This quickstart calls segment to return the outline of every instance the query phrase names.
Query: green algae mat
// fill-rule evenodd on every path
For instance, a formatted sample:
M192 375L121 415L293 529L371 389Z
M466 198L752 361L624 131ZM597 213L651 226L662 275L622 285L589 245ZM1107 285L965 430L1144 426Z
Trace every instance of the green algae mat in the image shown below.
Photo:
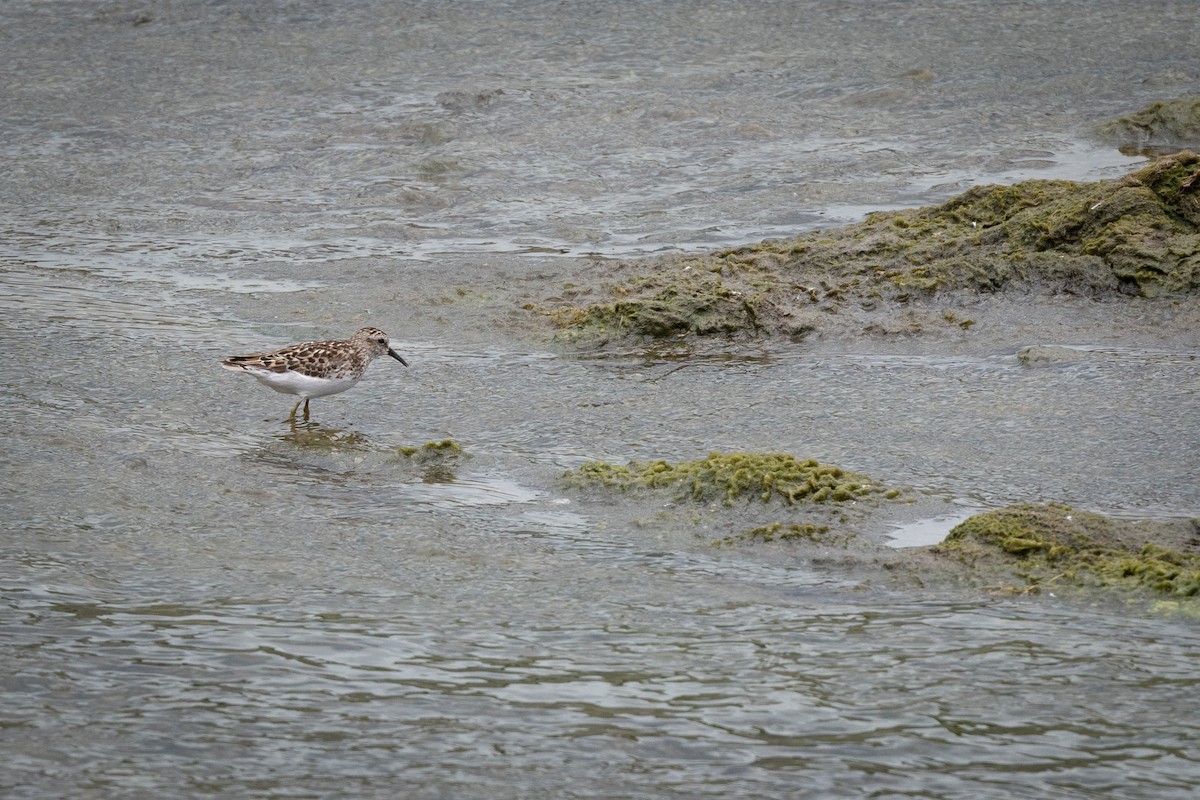
M598 293L567 291L534 307L555 322L563 341L591 345L617 340L649 340L696 336L780 336L802 339L848 308L872 309L882 302L903 305L951 292L990 293L1020 286L1092 296L1157 296L1195 293L1200 287L1200 155L1186 151L1163 157L1119 180L1084 183L1060 180L1031 180L1009 186L978 186L938 206L873 214L862 223L708 254L623 263L613 269L613 282ZM946 314L947 323L969 327L970 321Z
M865 475L811 460L800 460L789 454L773 453L741 453L725 454L714 452L702 459L671 464L664 461L631 462L625 466L612 465L605 462L589 462L565 475L568 486L603 486L626 490L641 488L669 488L675 490L678 498L704 502L718 501L729 507L741 500L779 501L785 504L843 502L877 495L892 500L901 494L899 489L889 487Z
M1059 588L1104 589L1143 591L1174 598L1200 598L1200 521L1152 522L1121 520L1060 505L1026 504L995 510L973 516L952 529L944 542L929 549L937 556L962 565L986 582L989 578L1007 582L1014 590L1028 592Z
M672 464L665 461L633 461L624 466L591 461L563 475L567 487L628 493L665 492L676 501L724 509L744 509L749 505L772 507L782 512L799 507L831 511L839 517L847 507L866 500L906 501L910 498L899 488L891 487L864 474L809 459L802 460L785 453L750 452L728 453L711 452L704 458ZM843 517L836 531L828 524L793 519L767 522L713 541L716 545L732 545L741 542L805 542L846 545L856 536ZM747 523L741 511L734 511L735 519L729 521Z

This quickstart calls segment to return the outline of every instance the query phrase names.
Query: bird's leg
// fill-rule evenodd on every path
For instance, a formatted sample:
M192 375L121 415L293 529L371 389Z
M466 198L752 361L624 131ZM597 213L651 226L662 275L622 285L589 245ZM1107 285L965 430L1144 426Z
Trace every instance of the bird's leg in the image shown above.
M304 401L304 407L303 418L305 422L309 422L309 399L306 398Z
M291 410L289 417L289 422L294 425L295 421L296 413L300 405L301 400L298 400ZM307 407L306 410L307 413Z

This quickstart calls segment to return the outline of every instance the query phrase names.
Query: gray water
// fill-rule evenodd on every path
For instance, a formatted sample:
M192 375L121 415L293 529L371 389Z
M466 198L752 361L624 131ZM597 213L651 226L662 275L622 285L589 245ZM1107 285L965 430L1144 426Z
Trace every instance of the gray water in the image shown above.
M860 469L924 497L892 527L1018 502L1052 500L1130 517L1200 515L1200 344L1192 305L1001 297L980 306L970 333L921 339L719 344L685 355L566 352L546 342L524 304L598 279L609 259L743 243L851 220L870 210L931 203L975 184L1051 176L1094 181L1140 165L1090 134L1097 123L1200 88L1200 18L1192 2L919 3L79 3L18 0L1 5L0 237L3 517L0 523L0 787L8 798L139 797L689 798L693 797L1186 798L1200 778L1196 622L1139 604L994 597L983 591L890 586L824 552L779 546L714 547L711 542L757 524L758 509L684 509L664 498L613 499L564 489L558 475L588 459L696 458L711 450L780 450ZM291 401L217 367L220 356L351 332L364 323L382 327L412 366L378 363L355 391L313 402L314 424L294 431L283 421ZM469 456L435 474L397 455L397 448L449 437ZM1016 357L1023 345L1067 344L1078 357L1031 368Z

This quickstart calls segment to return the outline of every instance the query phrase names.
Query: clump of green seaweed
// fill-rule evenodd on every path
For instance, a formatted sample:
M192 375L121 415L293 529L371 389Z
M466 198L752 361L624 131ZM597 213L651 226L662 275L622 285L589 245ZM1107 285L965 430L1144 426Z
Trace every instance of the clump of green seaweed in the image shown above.
M624 467L603 462L589 462L567 473L565 477L567 484L575 486L605 486L627 491L639 488L669 488L677 490L680 498L704 503L718 501L729 507L738 501L757 499L763 502L780 501L785 504L843 502L875 496L891 499L901 496L900 490L886 486L868 476L811 460L798 460L792 455L776 453L739 453L725 454L714 452L702 459L671 464L665 461L631 462Z
M1024 582L1011 587L1014 591L1035 592L1047 587L1114 588L1145 591L1173 597L1194 598L1200 595L1200 553L1171 549L1139 537L1136 523L1051 504L1026 504L990 511L971 517L954 528L942 543L931 548L933 554L963 564L978 575Z
M420 446L402 446L397 449L397 456L404 461L422 468L422 480L427 483L449 483L456 479L456 470L469 456L458 443L452 440L443 440L439 442L428 442Z
M810 523L790 523L775 522L753 528L717 541L717 545L732 545L742 542L821 542L827 539L830 531L829 526Z
M703 255L679 256L617 265L615 283L596 295L569 292L537 306L560 327L560 339L593 345L613 340L716 336L727 337L773 335L802 339L848 309L874 309L882 302L909 304L947 292L992 293L1017 285L1092 296L1191 293L1200 288L1200 155L1186 151L1163 157L1119 180L1084 183L1060 180L1031 180L1008 186L978 186L937 206L874 214L858 224ZM954 313L940 315L947 325L968 328Z
M454 460L459 460L466 455L462 447L456 442L452 440L443 440L439 442L428 442L420 446L402 446L397 449L397 454L405 458L422 462Z

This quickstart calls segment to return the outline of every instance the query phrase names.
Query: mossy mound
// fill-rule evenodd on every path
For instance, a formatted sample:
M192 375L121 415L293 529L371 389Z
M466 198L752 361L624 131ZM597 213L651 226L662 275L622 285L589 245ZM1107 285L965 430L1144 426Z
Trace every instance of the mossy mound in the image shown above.
M606 295L580 304L580 295L553 297L540 307L562 330L562 339L590 344L622 339L663 339L668 337L781 335L801 339L844 312L919 301L950 290L986 294L1015 286L1096 296L1130 294L1147 296L1200 290L1200 155L1183 152L1162 158L1120 180L1089 183L1035 179L1010 186L978 186L938 206L875 214L855 225L698 256L678 257L620 264ZM970 327L951 312L930 319L958 329Z
M1048 585L1056 587L1076 586L1143 590L1171 596L1193 598L1200 596L1200 552L1185 552L1148 541L1145 525L1055 505L1020 505L975 515L951 530L944 542L930 549L936 555L960 562L985 579L1017 580L1013 590L1031 592Z
M768 453L742 453L724 454L713 452L703 459L670 464L664 461L632 462L623 467L601 462L589 462L566 474L567 484L577 486L603 486L626 490L641 488L670 488L682 490L680 497L698 502L720 501L728 507L741 500L781 501L785 504L843 502L874 496L892 499L901 495L900 490L888 487L864 475L810 460L801 461L788 454Z
M1179 147L1200 148L1200 96L1155 103L1133 114L1125 116L1100 127L1099 132L1105 138L1116 142L1123 152L1141 152L1148 149Z
M663 260L653 264L654 272L632 276L610 287L609 299L582 306L571 303L559 306L549 312L552 319L564 330L605 339L629 337L660 339L685 334L701 336L769 332L777 327L772 298L779 289L780 278L775 272L752 265L725 264L708 257L689 257ZM796 333L803 334L808 331L801 327Z

